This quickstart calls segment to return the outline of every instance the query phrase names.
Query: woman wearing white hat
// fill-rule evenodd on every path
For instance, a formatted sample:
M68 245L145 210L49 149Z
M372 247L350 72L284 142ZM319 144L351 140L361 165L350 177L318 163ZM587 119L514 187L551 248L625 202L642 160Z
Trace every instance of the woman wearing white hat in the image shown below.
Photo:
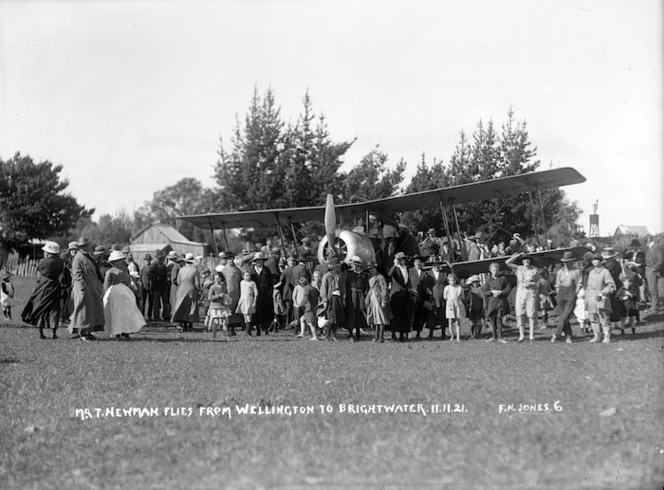
M183 331L193 331L193 323L199 322L199 303L200 279L197 268L193 265L195 256L191 253L187 253L184 258L184 265L178 270L176 281L177 291L173 310L172 321L180 323L182 327Z
M104 281L104 295L103 299L105 324L104 329L110 336L120 339L129 339L129 334L136 333L146 324L145 319L136 304L136 296L132 289L134 286L126 262L126 255L120 251L114 249L107 260L112 266L106 273Z
M23 322L38 326L40 338L45 339L43 328L51 328L53 340L57 338L56 332L59 323L60 311L61 288L59 279L64 267L63 261L59 258L60 248L57 243L48 241L42 248L45 257L39 263L37 269L38 274L37 285L22 313Z

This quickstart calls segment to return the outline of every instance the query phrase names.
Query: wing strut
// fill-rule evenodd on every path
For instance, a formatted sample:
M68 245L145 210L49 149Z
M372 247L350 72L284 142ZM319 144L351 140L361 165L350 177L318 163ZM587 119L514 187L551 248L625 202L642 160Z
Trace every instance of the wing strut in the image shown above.
M286 249L285 240L279 219L279 214L275 212L275 218L280 237L283 256L283 257L287 257Z
M299 254L297 244L297 237L294 226L292 222L289 217L288 221L293 238L294 250L295 255L298 259L299 258Z
M212 225L211 219L212 218L208 217L208 223L211 234L213 245L215 251L215 255L218 256L219 254L218 248L214 234L214 231Z
M442 219L445 230L446 236L451 250L453 255L455 252L451 235L448 218L446 214L446 210L444 205L442 201L439 201Z
M467 260L464 241L463 240L461 236L461 233L458 221L458 218L455 205L453 201L452 203L451 203L455 221L459 243L461 256L462 256L462 261L466 261Z

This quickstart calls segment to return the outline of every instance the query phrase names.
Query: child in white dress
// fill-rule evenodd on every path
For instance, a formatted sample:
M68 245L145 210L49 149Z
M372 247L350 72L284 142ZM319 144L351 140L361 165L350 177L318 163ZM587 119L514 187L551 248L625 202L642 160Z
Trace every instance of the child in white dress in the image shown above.
M241 313L244 317L247 335L251 335L252 325L251 327L252 316L255 312L258 293L257 287L255 283L251 278L251 273L247 271L248 272L244 272L243 279L240 283L240 298L236 309L236 313Z
M233 301L227 293L227 289L222 273L217 273L214 277L214 284L209 289L208 297L210 305L207 315L211 324L213 338L216 338L218 326L221 326L223 331L229 336L234 335L229 332L227 326L227 321L230 314L230 310L227 306Z
M456 328L456 340L460 342L460 322L462 318L465 318L464 295L463 288L459 285L457 277L453 274L450 274L448 278L448 285L444 287L443 296L446 301L446 315L451 335L453 335L453 324Z

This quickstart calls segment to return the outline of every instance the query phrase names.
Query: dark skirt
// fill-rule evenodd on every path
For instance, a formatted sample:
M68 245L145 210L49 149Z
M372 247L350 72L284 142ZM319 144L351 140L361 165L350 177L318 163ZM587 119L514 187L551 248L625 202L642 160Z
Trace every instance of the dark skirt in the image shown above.
M392 332L399 333L408 333L410 330L410 316L409 312L410 300L409 295L401 296L394 295L390 300L390 304L393 314L393 318L390 323L390 328Z
M609 296L610 301L612 310L610 316L610 322L619 322L623 318L627 317L627 312L624 305L622 301L618 298L616 293L611 293Z
M61 288L58 280L51 280L42 276L33 293L29 299L21 315L23 321L29 324L37 326L41 318L49 318L51 312L60 312Z
M345 323L345 318L344 309L341 297L333 295L330 299L328 303L326 313L326 317L330 324L341 325Z

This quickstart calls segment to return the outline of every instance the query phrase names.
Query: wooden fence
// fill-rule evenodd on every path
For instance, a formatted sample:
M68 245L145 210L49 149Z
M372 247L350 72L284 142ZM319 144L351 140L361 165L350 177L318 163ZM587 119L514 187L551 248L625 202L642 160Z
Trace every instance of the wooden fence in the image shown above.
M9 256L4 268L11 271L14 276L37 276L37 266L40 260L40 259L19 258L18 254L13 254Z

